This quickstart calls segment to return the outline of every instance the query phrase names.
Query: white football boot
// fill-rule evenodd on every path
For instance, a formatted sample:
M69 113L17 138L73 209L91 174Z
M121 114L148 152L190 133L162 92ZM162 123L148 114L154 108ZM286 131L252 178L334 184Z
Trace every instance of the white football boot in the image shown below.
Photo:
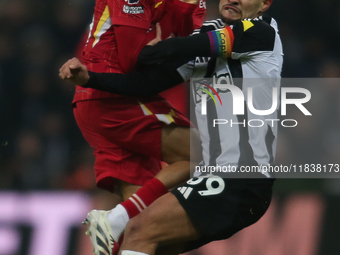
M97 210L93 210L88 213L87 217L84 221L83 224L87 226L86 235L89 235L94 255L113 255L115 250L119 249L118 244L114 241L113 234L110 223L108 219L107 214L111 211Z

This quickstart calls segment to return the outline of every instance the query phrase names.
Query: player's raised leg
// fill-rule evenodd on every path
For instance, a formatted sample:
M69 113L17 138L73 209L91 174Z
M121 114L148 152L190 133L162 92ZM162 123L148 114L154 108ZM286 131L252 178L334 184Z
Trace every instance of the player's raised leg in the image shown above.
M171 189L189 179L190 173L190 160L191 158L197 162L201 159L201 152L199 136L197 130L192 128L169 125L162 128L162 158L170 165L163 169L152 179L134 193L138 186L121 181L117 183L122 196L126 200L110 211L100 211L94 210L89 213L87 218L84 223L88 225L88 230L87 232L90 236L94 252L115 250L119 248L118 243L128 221L137 215L151 204L155 200L166 193ZM190 151L194 152L194 155L190 156Z
M233 179L235 178L224 179L218 176L207 175L199 178L190 179L186 184L177 188L155 201L150 207L134 218L130 220L125 231L126 236L122 245L121 250L121 255L154 255L156 251L161 252L161 249L157 250L160 247L167 247L166 252L158 255L182 253L189 250L195 249L212 241L216 240L227 239L240 230L254 223L259 220L269 207L272 192L273 180L269 179Z

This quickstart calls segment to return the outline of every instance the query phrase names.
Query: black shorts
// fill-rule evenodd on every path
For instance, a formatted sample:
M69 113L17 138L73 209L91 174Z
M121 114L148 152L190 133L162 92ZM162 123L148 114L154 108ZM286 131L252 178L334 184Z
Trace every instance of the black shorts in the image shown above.
M218 176L205 176L203 177L190 179L186 184L172 191L180 203L187 213L191 221L197 230L202 236L199 240L196 240L189 243L185 251L195 249L212 241L227 239L240 230L258 221L264 214L269 207L272 195L273 179L223 179Z

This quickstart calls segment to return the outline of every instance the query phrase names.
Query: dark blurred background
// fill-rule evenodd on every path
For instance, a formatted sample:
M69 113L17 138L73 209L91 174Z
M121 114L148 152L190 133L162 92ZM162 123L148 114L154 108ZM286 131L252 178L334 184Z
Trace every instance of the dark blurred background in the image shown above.
M106 192L99 192L95 185L92 150L84 140L74 120L71 106L74 90L73 84L59 80L58 71L63 63L74 56L79 42L92 19L94 0L0 0L0 255L54 254L59 255L91 255L89 239L84 235L80 222L91 208L110 209L118 200ZM340 255L340 244L338 240L340 233L340 179L281 179L276 182L274 199L269 210L260 222L234 236L229 240L211 244L190 255L224 255L228 254L247 255ZM278 23L285 53L282 77L286 78L340 78L340 2L336 0L275 0L267 14L273 16ZM288 118L298 119L299 125L295 128L280 128L276 163L285 165L313 163L324 164L340 164L340 85L338 79L305 88L311 91L312 99L307 108L312 112L313 117L306 117L297 109L290 110ZM208 0L207 20L218 17L218 0Z
M90 0L0 0L0 159L0 190L60 190L71 189L90 190L94 188L93 158L92 151L82 137L73 118L71 103L74 91L74 86L59 79L58 70L64 62L75 55L76 47L92 18L94 1ZM340 2L335 0L289 0L283 1L275 0L267 13L277 20L282 38L285 56L282 77L294 77L335 78L340 77L340 53L339 49L340 31ZM340 86L336 85L328 85L311 88L314 109L322 118L302 118L297 128L282 129L279 138L277 157L277 164L300 163L339 163L340 147L340 104L338 98L340 94ZM300 179L298 180L281 180L277 182L276 192L282 194L298 191L340 192L340 186L338 180ZM208 10L206 20L218 17L218 1L208 0Z

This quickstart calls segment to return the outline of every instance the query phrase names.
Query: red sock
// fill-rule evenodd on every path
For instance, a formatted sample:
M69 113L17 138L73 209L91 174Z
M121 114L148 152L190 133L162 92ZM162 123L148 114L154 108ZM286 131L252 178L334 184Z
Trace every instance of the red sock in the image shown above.
M130 219L138 214L147 207L154 201L161 196L167 193L169 191L165 188L164 184L157 179L155 178L154 178L149 181L127 200L121 203L121 204L126 210L128 214Z

